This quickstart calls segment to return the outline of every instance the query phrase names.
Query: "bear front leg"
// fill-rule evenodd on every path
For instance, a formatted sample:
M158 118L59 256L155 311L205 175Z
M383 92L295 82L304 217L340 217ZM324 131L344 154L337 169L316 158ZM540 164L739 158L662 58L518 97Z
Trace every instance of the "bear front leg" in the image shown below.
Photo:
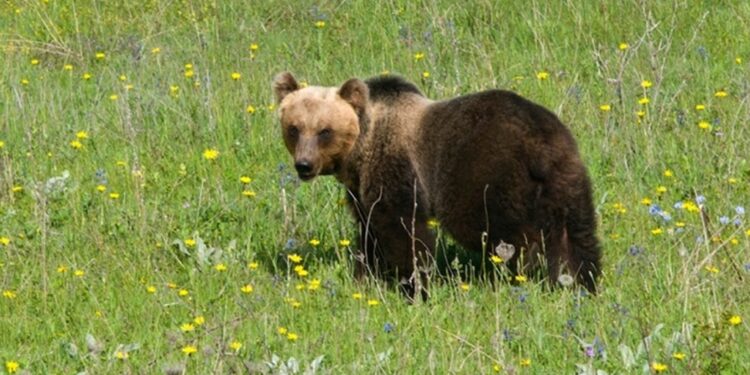
M376 243L375 260L380 267L381 274L384 278L397 281L400 289L412 301L419 293L425 301L428 297L429 269L433 262L433 250L435 246L435 236L428 228L426 215L418 213L404 214L394 210L384 209L373 215L372 226Z

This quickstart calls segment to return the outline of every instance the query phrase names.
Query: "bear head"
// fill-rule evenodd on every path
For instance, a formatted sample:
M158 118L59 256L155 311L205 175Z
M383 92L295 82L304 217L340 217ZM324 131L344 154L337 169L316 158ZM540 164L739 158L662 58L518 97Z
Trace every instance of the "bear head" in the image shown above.
M360 122L365 120L368 108L369 92L366 84L358 79L350 79L340 87L324 87L312 86L302 88L290 73L285 72L276 76L273 84L274 90L279 106L279 114L283 138L287 149L294 158L295 168L301 180L307 181L319 175L337 174L357 143L361 131Z

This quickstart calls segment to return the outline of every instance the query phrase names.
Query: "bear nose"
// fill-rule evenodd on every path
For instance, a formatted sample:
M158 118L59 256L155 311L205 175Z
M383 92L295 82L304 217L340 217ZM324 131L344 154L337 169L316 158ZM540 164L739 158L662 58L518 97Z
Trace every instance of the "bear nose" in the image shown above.
M300 176L302 176L309 175L312 171L312 166L310 162L306 160L302 160L295 162L295 168Z

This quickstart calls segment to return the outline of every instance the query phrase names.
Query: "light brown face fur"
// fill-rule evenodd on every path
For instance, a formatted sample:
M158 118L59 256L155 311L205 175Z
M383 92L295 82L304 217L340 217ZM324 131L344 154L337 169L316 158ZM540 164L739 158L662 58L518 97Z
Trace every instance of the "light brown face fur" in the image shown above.
M280 73L274 81L274 89L279 105L279 113L283 138L287 149L294 158L295 167L301 180L310 180L319 175L336 174L354 146L360 133L359 116L366 109L367 95L367 87L361 80L348 80L341 88L329 87L312 87L300 88L293 76L289 73Z

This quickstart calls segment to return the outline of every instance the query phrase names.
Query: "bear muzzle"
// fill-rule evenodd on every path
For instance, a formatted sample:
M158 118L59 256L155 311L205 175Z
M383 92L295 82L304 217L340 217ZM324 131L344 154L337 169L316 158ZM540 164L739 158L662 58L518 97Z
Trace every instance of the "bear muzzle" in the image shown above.
M304 181L310 180L316 176L312 162L306 159L301 159L296 161L294 166L297 172L300 179Z

